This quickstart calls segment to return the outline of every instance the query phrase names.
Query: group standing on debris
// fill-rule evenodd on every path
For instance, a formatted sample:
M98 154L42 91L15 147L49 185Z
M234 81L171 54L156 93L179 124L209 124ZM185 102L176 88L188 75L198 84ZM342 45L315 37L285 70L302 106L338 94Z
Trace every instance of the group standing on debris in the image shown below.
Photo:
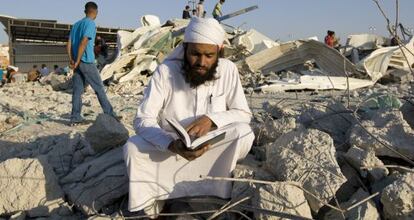
M193 17L205 18L207 13L205 9L204 8L204 0L199 0L199 2L196 7L196 8L192 10L192 14L190 14L190 10L191 10L189 5L186 5L184 10L183 11L182 15L182 19L190 19ZM212 13L214 19L218 20L222 15L223 17L222 6L225 2L225 0L219 0L219 1L215 6Z

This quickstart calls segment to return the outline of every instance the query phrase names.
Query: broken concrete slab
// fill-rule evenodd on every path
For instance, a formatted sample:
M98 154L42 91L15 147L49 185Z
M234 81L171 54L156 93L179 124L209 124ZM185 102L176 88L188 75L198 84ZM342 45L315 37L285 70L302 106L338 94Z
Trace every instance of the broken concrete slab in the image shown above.
M380 180L389 174L388 169L384 167L383 163L380 159L375 156L375 152L371 149L366 150L353 146L348 151L344 156L351 165L357 170L358 170L361 176L368 179L371 183L373 183ZM362 167L376 167L374 168L362 169Z
M261 33L254 29L252 29L243 34L238 36L232 40L233 44L233 45L238 46L244 47L250 54L255 54L265 49L269 49L280 44L276 42Z
M105 114L99 114L95 122L86 130L85 135L86 139L91 145L94 151L97 153L107 150L107 149L123 145L127 141L129 137L129 133L127 129L119 122L113 117L109 115Z
M133 80L138 77L139 77L141 73L147 71L145 72L151 73L155 71L158 65L157 61L156 60L155 61L156 57L151 55L148 55L143 58L140 58L140 63L136 65L135 66L130 72L123 76L119 76L115 75L115 80L119 79L119 82L122 83L128 81Z
M354 64L353 64L343 56L336 50L327 46L323 43L313 40L299 40L285 43L262 51L246 58L245 63L252 72L262 71L262 73L277 72L299 65L303 65L307 60L314 60L320 69L325 72L330 76L339 76L343 77L350 73L357 74L357 70ZM346 74L344 71L344 66L346 66Z
M386 84L389 83L399 83L401 84L408 83L414 80L414 78L411 72L409 71L404 70L400 69L390 69L392 70L388 70L386 74L380 79L380 83Z
M0 173L5 177L0 179L0 214L8 214L23 210L28 211L30 216L34 217L39 216L47 216L54 210L58 208L60 203L63 203L63 192L59 185L53 170L44 157L38 157L40 158L23 159L13 158L0 163Z
M384 189L381 195L381 203L383 204L385 217L388 219L405 220L414 219L414 173L406 173L406 174Z
M302 104L301 111L302 114L298 116L298 123L302 124L308 128L314 128L327 133L332 137L336 145L338 150L346 151L346 147L345 143L347 142L347 135L348 131L355 122L355 121L350 112L341 102L332 100L324 103L320 103L319 102Z
M287 133L297 127L296 119L291 117L287 117L289 118L284 118L273 120L274 119L269 119L264 122L265 123L256 124L253 126L253 130L255 135L255 142L254 140L255 145L263 145L268 143L272 143L283 134Z
M134 60L137 56L139 51L134 51L129 53L128 53L119 57L113 62L112 63L107 65L102 69L101 73L101 77L103 81L104 81L110 78L116 73L122 72L125 70L121 70L125 67L132 64Z
M370 78L375 82L381 78L385 75L389 67L393 67L397 69L400 69L408 71L410 70L410 66L414 63L414 56L409 52L414 50L414 38L412 38L409 43L404 46L407 48L402 48L402 52L398 45L397 46L380 48L371 53L357 64L358 67L365 69ZM404 56L403 51L408 60L408 63Z
M353 126L350 131L350 144L366 150L373 149L375 152L376 156L387 156L397 158L402 158L401 156L393 152L378 141L380 141L391 147L398 152L413 160L414 158L414 148L412 147L414 142L414 132L413 130L404 119L401 112L397 110L380 110L372 112L372 119L362 121L361 124L363 128L358 124ZM373 138L370 134L374 136ZM377 141L374 137L378 139Z
M117 199L128 193L128 177L123 159L123 153L122 148L116 148L94 159L84 163L79 166L61 180L62 186L70 201L76 205L85 215L93 214L98 211L103 207L113 202Z
M90 145L81 134L77 133L71 133L67 136L63 136L50 141L52 142L42 144L44 150L38 152L42 154L47 154L49 164L52 166L56 174L59 178L66 175L77 166L82 163L89 157L95 154L95 152Z
M348 36L346 46L348 47L355 48L359 50L374 50L382 47L385 45L389 45L390 41L390 39L378 35L370 34L353 34L355 35L350 35Z
M64 75L50 74L50 83L53 89L56 91L66 90L72 88L72 82L71 78L68 78L68 77Z
M297 129L281 136L271 146L267 147L266 165L266 169L270 171L276 177L278 181L293 181L301 183L304 188L314 194L322 201L327 203L332 199L336 192L347 180L343 175L335 158L336 153L332 138L327 134L315 129ZM323 205L316 199L308 194L304 194L313 212L317 212Z
M377 210L375 204L372 200L368 200L368 201L349 211L344 213L346 219L350 219L371 220L381 220L380 215ZM361 201L369 196L369 193L365 192L361 187L357 192L353 194L349 201L340 204L340 207L343 209L350 207L354 204ZM341 213L335 210L329 210L325 215L323 219L327 220L336 219L343 219Z
M299 115L300 115L301 112L297 109L293 109L292 106L288 105L286 106L282 104L284 103L271 101L267 101L263 103L263 109L274 118L278 119L286 117L295 117Z
M256 91L261 91L265 93L272 93L293 90L347 90L354 90L362 88L367 87L373 86L375 83L370 80L366 80L353 78L340 77L328 76L314 76L304 75L300 77L299 82L288 82L277 80L268 81L272 84L268 85L265 85L255 88Z
M265 170L261 168L261 163L253 159L252 155L248 155L241 163L236 165L236 168L232 172L234 178L247 179L261 180L268 181L273 181L275 180L272 174L269 173ZM253 196L262 184L251 183L241 182L234 182L231 195L232 200L237 201L244 198L248 196ZM245 202L250 204L251 199Z
M312 218L311 211L309 206L305 198L303 191L299 188L288 183L282 182L275 182L271 185L267 185L261 186L255 195L252 202L254 207L291 214L307 218ZM274 220L285 219L278 217L264 214L261 212L254 212L255 219L259 219Z

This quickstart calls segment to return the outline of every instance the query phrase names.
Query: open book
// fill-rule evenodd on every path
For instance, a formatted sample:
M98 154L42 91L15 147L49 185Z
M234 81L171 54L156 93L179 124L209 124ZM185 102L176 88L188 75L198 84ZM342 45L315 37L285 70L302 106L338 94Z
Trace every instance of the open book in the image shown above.
M188 148L192 150L196 150L197 148L202 146L206 144L214 145L216 143L224 139L225 137L226 132L224 131L216 130L208 132L206 135L193 139L192 139L186 131L177 120L173 119L166 119L166 120L169 124L175 131L180 138L187 147Z

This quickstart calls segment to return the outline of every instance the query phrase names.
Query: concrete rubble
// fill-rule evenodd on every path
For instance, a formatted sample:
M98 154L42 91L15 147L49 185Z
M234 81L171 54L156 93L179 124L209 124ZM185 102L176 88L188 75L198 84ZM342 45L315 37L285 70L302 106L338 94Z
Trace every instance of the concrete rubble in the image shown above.
M47 216L54 210L59 208L59 203L64 203L63 198L63 192L59 185L56 177L52 169L44 158L23 159L19 159L10 159L0 163L0 172L4 177L0 179L0 206L1 208L0 213L4 213L7 214L22 210L28 210L28 215L34 217Z
M373 149L368 150L364 150L360 148L354 146L348 150L348 152L344 155L346 159L355 169L359 171L361 176L365 178L368 178L371 182L375 182L380 180L389 174L388 169L384 167L383 163L380 159L375 156ZM363 169L363 167L373 167L371 168L367 168Z
M248 30L226 26L227 38L224 47L225 57L236 63L253 117L251 124L256 137L251 151L246 158L238 163L232 174L237 179L268 181L266 183L234 182L231 197L232 202L249 197L242 205L233 208L254 219L282 219L262 210L267 210L316 219L342 219L342 215L326 204L346 209L375 193L379 195L344 213L346 219L413 219L413 191L414 129L412 86L413 77L409 67L414 61L408 50L414 51L413 40L404 42L407 47L403 50L408 57L408 62L404 62L403 54L398 47L390 47L390 38L369 34L350 35L345 47L338 51L328 47L316 39L294 40L287 42L277 42L254 29ZM0 89L0 173L4 178L0 179L0 219L48 218L53 219L90 219L123 218L128 191L128 179L122 155L122 145L134 132L132 125L137 105L143 98L143 93L155 69L183 39L183 31L189 20L175 19L162 23L157 16L147 15L141 18L141 26L134 31L118 31L117 56L100 71L107 93L116 113L124 118L119 122L103 113L92 89L86 88L83 98L83 115L87 120L87 124L74 127L67 126L71 105L71 77L51 74L40 82L24 82L25 74L20 74L18 82L7 84Z
M302 186L320 199L319 201L309 194L305 195L310 206L313 211L317 212L323 205L320 201L327 203L333 198L336 192L346 180L341 171L335 159L335 149L332 138L327 134L315 129L298 129L283 135L274 142L273 145L267 146L266 153L266 168L280 181L292 181L299 182Z
M412 144L414 140L414 131L404 119L402 114L400 111L380 110L376 112L373 112L372 119L363 121L359 124L355 124L351 129L349 138L352 145L363 149L375 151L375 156L386 156L403 159L401 155L404 155L412 160L414 159L414 149ZM391 147L394 151L390 150Z
M92 146L93 150L97 153L102 152L106 150L111 147L121 146L126 143L129 137L128 131L123 125L110 115L104 114L99 114L95 122L86 130L85 135L86 139Z
M384 189L381 195L381 202L384 207L384 211L386 219L397 219L406 220L414 218L414 172L406 174Z
M309 206L305 198L303 191L297 187L293 186L288 183L280 182L275 182L271 185L267 185L260 187L258 191L253 199L253 206L269 210L273 210L296 215L308 218L312 218L311 211ZM263 214L259 212L255 214L255 219L273 220L284 219L282 218Z
M356 208L352 209L344 214L346 219L351 219L374 220L379 220L381 219L376 207L375 203L371 200L369 200L369 201L363 204L363 205ZM357 192L352 195L349 201L340 204L340 207L344 208L348 208L352 206L354 204L368 197L369 193L365 192L364 190L360 188ZM329 212L325 214L324 219L328 220L331 219L343 219L342 214L339 212L335 210L330 210Z

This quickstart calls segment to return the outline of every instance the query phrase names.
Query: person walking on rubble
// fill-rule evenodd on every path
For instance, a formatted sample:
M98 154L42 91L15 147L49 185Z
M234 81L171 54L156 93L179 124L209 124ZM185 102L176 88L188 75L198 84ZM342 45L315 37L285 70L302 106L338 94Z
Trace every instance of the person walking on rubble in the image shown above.
M102 80L95 64L94 48L94 44L96 33L96 26L94 20L96 19L98 12L98 7L96 3L92 2L87 2L85 5L85 17L74 24L70 32L70 36L67 45L67 50L70 60L70 65L74 72L72 79L73 83L72 104L71 121L71 125L75 125L84 121L81 115L82 100L81 99L82 94L86 85L90 84L97 96L104 113L112 116L119 121L120 117L116 116L105 92Z
M236 65L232 62L222 57L225 32L217 20L210 18L205 19L196 17L191 20L185 31L183 44L176 48L156 70L145 92L144 98L139 106L134 124L136 135L131 137L124 146L124 157L129 177L129 211L133 212L158 215L164 204L164 200L183 197L200 196L215 196L223 198L229 198L231 193L231 182L200 180L200 175L205 175L229 177L238 160L242 159L248 154L254 139L254 135L249 125L252 115L247 103L243 90ZM200 137L213 130L226 132L225 139L212 145L204 145L194 150L189 150L168 124L165 119L174 119L183 125L190 136Z
M222 10L222 6L225 2L225 0L220 0L215 6L212 14L213 16L213 18L217 19L222 16L223 16Z

